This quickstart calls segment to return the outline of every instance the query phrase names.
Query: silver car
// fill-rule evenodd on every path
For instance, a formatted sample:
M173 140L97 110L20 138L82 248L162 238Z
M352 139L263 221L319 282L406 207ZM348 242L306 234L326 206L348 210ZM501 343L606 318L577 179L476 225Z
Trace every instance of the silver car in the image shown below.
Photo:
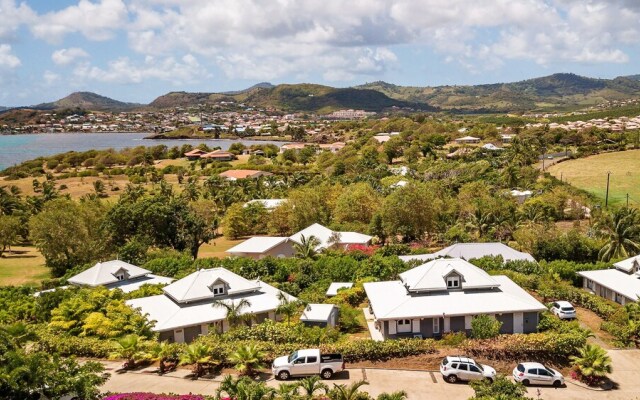
M556 370L546 367L543 364L534 362L525 362L517 365L513 372L513 377L516 382L522 382L525 386L532 385L550 385L556 387L560 387L564 385L564 378L561 373Z

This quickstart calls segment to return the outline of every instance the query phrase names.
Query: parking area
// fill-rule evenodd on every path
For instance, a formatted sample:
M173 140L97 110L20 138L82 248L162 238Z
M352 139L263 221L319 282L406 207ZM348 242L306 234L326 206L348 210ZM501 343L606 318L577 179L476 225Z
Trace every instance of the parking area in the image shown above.
M427 398L435 400L467 399L473 395L473 390L465 383L447 384L438 372L378 369L355 368L336 375L335 379L326 382L330 384L347 384L363 379L370 383L362 388L375 397L381 393L405 390L409 399L420 399ZM640 382L637 378L640 373L640 350L608 350L613 362L614 371L611 376L618 388L608 391L595 391L570 383L562 388L540 387L529 387L528 392L530 397L551 400L595 399L618 400L640 398ZM147 372L131 372L123 374L116 374L113 369L117 364L105 363L112 376L103 387L104 391L121 392L139 391L161 393L176 393L213 394L218 386L221 376L211 380L191 380L178 373L163 377ZM271 379L266 384L276 388L281 382Z

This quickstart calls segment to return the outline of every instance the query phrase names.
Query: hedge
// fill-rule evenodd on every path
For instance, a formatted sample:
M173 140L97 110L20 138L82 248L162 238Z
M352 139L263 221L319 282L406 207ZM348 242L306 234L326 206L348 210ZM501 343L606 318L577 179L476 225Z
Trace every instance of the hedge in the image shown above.
M503 358L520 360L528 358L534 358L547 359L559 357L565 358L569 356L577 353L577 349L582 347L586 343L586 339L585 335L578 332L561 333L553 332L543 332L545 333L516 334L502 335L494 339L481 340L471 339L464 342L460 347L466 353L475 356L482 356L491 359L498 359Z

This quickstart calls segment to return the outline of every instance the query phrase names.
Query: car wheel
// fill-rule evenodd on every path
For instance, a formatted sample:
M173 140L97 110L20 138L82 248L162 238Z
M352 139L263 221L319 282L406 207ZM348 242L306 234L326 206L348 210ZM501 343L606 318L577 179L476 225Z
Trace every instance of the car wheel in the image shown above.
M449 375L445 378L447 382L452 383L456 383L458 380L457 376L452 374L453 375Z
M529 381L528 379L524 379L523 381L522 379L522 384L525 386L529 386Z
M556 387L557 388L562 386L561 382L558 380L557 380L553 382L553 387Z
M287 371L282 371L278 373L278 379L281 380L288 380L290 376L289 372Z
M326 380L331 379L333 375L333 371L329 369L326 369L321 372L321 377Z

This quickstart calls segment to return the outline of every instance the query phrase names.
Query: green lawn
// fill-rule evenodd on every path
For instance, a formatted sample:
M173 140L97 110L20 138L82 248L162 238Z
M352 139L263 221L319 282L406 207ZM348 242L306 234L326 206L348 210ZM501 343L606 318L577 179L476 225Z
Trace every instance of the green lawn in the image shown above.
M4 253L0 260L0 286L8 285L35 284L41 280L49 278L49 271L44 264L44 258L35 248L31 247L13 246L13 254Z
M596 195L604 203L607 179L607 172L611 172L610 178L609 199L609 205L626 205L626 197L628 193L631 206L640 207L640 150L630 150L626 151L602 154L580 159L572 160L557 164L546 169L557 178L561 178L573 185Z

